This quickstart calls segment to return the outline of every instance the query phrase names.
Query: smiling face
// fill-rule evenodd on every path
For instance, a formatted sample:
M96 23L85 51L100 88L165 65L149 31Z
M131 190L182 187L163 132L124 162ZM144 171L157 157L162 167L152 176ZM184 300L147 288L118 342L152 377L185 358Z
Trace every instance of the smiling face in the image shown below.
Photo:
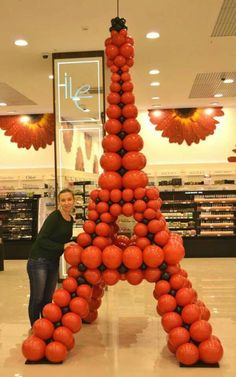
M70 192L64 192L59 194L59 205L63 212L70 213L73 208L74 204L74 197L72 193Z

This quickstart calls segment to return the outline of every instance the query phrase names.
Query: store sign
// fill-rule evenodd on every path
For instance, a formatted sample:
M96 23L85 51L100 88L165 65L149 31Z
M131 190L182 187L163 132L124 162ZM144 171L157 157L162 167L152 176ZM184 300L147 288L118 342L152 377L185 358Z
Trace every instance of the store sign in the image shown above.
M102 57L94 57L88 58L79 57L77 58L66 58L54 59L54 83L55 103L57 119L57 123L61 124L69 122L73 124L88 122L101 122L101 116L103 109L103 91L102 68Z

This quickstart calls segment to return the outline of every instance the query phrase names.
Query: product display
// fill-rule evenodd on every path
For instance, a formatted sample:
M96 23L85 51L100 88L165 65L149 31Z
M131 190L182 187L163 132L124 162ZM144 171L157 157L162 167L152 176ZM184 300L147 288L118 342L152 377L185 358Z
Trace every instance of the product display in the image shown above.
M82 227L84 222L87 218L87 210L89 194L91 187L94 187L94 183L91 181L75 181L70 185L74 191L75 199L75 209L73 214L74 216L74 224L75 228L80 228Z

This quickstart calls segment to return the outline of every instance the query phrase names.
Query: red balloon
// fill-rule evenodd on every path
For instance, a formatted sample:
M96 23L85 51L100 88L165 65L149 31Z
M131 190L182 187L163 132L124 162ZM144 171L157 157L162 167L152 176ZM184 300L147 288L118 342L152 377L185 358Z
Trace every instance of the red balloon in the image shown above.
M205 363L210 364L214 364L220 361L223 355L223 348L221 344L216 338L212 336L208 339L200 343L199 348L199 355L201 360Z
M93 287L92 297L95 298L99 298L103 297L104 293L104 289L100 286L102 285L97 285Z
M122 81L129 81L131 80L131 76L128 72L124 72L120 75L122 76L120 77ZM126 96L122 98L121 101L121 102L126 103L124 99L126 98ZM129 95L131 94L133 95L131 92ZM132 104L134 101L133 99ZM129 103L131 103L130 101Z
M94 246L90 246L82 250L81 256L81 260L83 264L87 267L91 269L94 269L98 267L102 262L102 255L101 251L98 247ZM103 223L98 224L99 225Z
M110 71L114 73L116 73L118 70L120 68L115 65L113 63L110 67Z
M98 194L99 199L103 201L104 202L108 202L108 201L110 198L110 192L107 190L101 189Z
M155 286L154 290L157 298L158 298L162 295L167 294L170 290L171 288L169 282L165 280L159 280L155 285Z
M167 244L165 245L163 249L165 256L165 260L167 264L175 264L179 263L182 258L184 257L185 253L184 246L179 243L172 241L169 240Z
M134 195L135 199L143 199L145 195L145 190L146 192L145 188L141 187L139 187L134 190Z
M133 215L133 205L130 203L125 203L122 207L122 212L124 215L125 216L129 217Z
M112 216L116 216L116 217L120 215L122 211L122 209L121 205L120 205L116 203L115 203L111 205L110 208L110 212Z
M168 294L163 294L158 298L158 302L157 306L158 312L159 313L162 315L165 313L174 311L177 305L175 298L172 295Z
M101 305L102 301L101 298L93 298L93 296L89 304L90 310L94 310L98 309Z
M136 106L133 104L128 104L124 106L122 110L122 115L126 118L136 118L138 114L138 110ZM127 83L129 82L128 80Z
M182 320L181 316L178 313L174 312L170 311L172 312L167 312L164 314L163 315L161 321L163 327L166 332L169 333L173 328L182 326L183 321Z
M163 223L161 221L154 218L148 223L148 228L149 232L156 234L158 231L159 233L163 226ZM153 209L153 215L155 215L155 211Z
M139 222L143 222L141 221L145 218L144 217L143 213L139 212L135 212L133 216L136 221Z
M136 242L136 246L143 250L146 246L150 245L151 243L149 239L145 237L137 237Z
M186 286L186 283L187 279L183 276L177 273L173 273L169 281L171 285L172 288L176 290L180 290L178 289L182 288Z
M114 60L114 63L119 67L121 67L126 64L126 60L124 56L120 55L117 55Z
M109 212L105 212L101 214L100 217L101 221L108 224L112 223L114 220L114 216L111 216L113 215ZM109 210L110 212L110 208L109 206Z
M121 97L121 102L125 104L133 104L135 100L135 98L133 94L131 93L133 92L124 92ZM121 75L123 76L125 74ZM122 80L123 80L123 79L121 76ZM132 117L131 119L133 119Z
M93 245L97 247L102 250L107 246L110 244L110 239L108 237L98 236L93 239Z
M122 192L122 199L126 202L130 202L133 198L134 195L133 190L129 189L124 189Z
M108 285L114 285L119 281L120 277L120 275L118 271L113 269L106 269L102 274L102 280Z
M70 302L69 306L71 311L77 314L82 318L85 318L89 313L89 305L86 299L82 297L74 297Z
M190 338L190 335L188 330L187 330L183 327L174 327L169 333L169 335L168 340L174 349L176 349L182 344L189 342Z
M54 331L54 326L52 322L45 318L41 318L37 320L36 320L33 325L33 335L34 335L44 340L51 338Z
M102 168L106 171L115 171L119 169L122 165L122 160L120 156L116 153L112 152L108 152L103 154L100 159L100 164Z
M74 333L78 332L81 328L82 322L80 316L75 313L71 312L68 312L62 316L62 322L63 326L67 327L68 328Z
M114 245L110 245L105 248L102 253L102 259L103 263L107 268L111 269L115 269L119 267L122 262L122 250L118 247Z
M104 222L101 222L96 225L95 231L98 236L108 237L111 233L111 228L108 224ZM95 267L90 267L92 268L96 268L97 266ZM81 256L83 253L82 251L82 253ZM82 259L82 256L81 257Z
M135 211L140 212L144 212L146 208L146 202L144 200L138 199L138 201L137 199L133 205Z
M106 189L110 190L115 189L120 189L122 185L122 178L118 173L114 172L106 172L101 174L98 181L99 185L102 189Z
M106 153L107 152L115 152L119 151L122 147L122 141L117 135L109 134L104 137L102 141L102 145Z
M136 170L131 170L127 172L126 172L122 178L123 186L126 188L134 189L138 187L144 187L146 186L148 182L148 178L146 174L142 171Z
M189 304L185 306L184 307L181 313L181 316L184 322L188 324L191 324L196 321L200 319L201 312L199 306L195 304Z
M129 118L125 120L123 124L123 129L126 133L131 134L133 133L136 134L139 132L141 127L140 126L139 122L134 118ZM123 95L126 93L130 93L129 92L125 92Z
M127 91L130 92L133 90L133 83L130 81L126 81L122 84L121 89L125 92ZM134 117L136 117L135 115ZM130 116L129 118L131 118Z
M121 85L119 83L115 82L111 82L110 86L110 90L113 92L119 92L121 89Z
M124 138L123 142L123 146L125 150L130 151L140 151L143 147L143 140L140 135L135 133L131 133Z
M109 134L116 134L120 132L122 128L122 123L120 122L116 119L108 119L106 123L105 124L105 131Z
M71 265L75 265L75 266L79 264L80 262L80 257L82 249L79 245L71 245L67 247L64 252L64 257L67 263Z
M133 270L129 270L125 275L128 282L133 285L137 285L141 283L143 279L143 274L141 270L139 269L131 269Z
M113 189L110 193L110 198L113 203L117 203L121 200L122 196L122 191L119 189Z
M71 277L68 277L64 279L62 283L62 287L70 293L75 292L77 288L78 284L75 278Z
M88 301L91 299L93 291L91 287L87 284L80 284L77 288L77 292L76 290L77 296L82 297Z
M93 285L100 283L101 279L101 272L97 269L87 269L84 274L85 279L90 283Z
M85 221L83 225L83 230L84 228L85 233L87 233L91 234L95 232L96 222L91 220L86 220L88 221Z
M149 245L148 247L147 245L143 251L143 260L146 265L150 267L157 267L161 265L163 263L164 259L164 255L163 250L159 247L155 245Z
M71 299L71 297L68 291L62 288L58 288L53 294L53 301L60 307L68 306L69 303Z
M65 360L67 352L66 346L60 342L56 341L52 341L46 346L45 353L46 358L51 362L54 363L63 362L61 361Z
M156 188L147 188L146 191L146 196L150 199L152 200L160 198L159 197L159 190Z
M121 78L121 76L119 74L115 73L114 72L111 76L111 80L115 82L118 82ZM118 103L121 101L117 102Z
M119 104L119 103L121 100L121 96L116 92L112 92L107 96L107 100L109 104ZM120 77L118 74L118 80L115 81L119 81Z
M77 279L81 274L81 272L79 271L77 266L71 266L70 269L69 267L67 271L68 275L68 276L73 277Z
M47 319L52 322L56 322L60 321L60 320L62 316L62 312L60 308L57 304L53 303L49 303L44 306L42 311L43 317Z
M83 232L77 236L76 240L80 246L84 247L90 245L92 241L92 240L91 236L87 233ZM91 210L90 212L89 210L88 218L95 221L95 218L98 218L98 214L97 211Z
M140 170L144 168L146 164L146 157L140 152L133 151L131 152L126 153L122 159L122 164L125 169L130 170Z
M120 107L117 105L109 105L106 111L106 113L109 118L113 118L117 119L122 115L122 111ZM130 104L129 106L131 106Z
M147 235L148 231L148 229L146 225L142 223L137 223L134 227L134 234L138 236L139 237L145 237Z
M96 206L96 209L99 214L101 214L107 212L108 212L109 208L109 204L108 206L107 202L100 201ZM96 227L95 230L96 232Z
M134 48L131 44L127 43L125 43L120 47L120 51L121 55L122 55L126 58L132 58L134 55Z
M195 294L192 288L182 288L178 290L175 297L178 305L183 306L193 303L195 299Z
M145 279L149 282L156 282L160 279L161 273L161 271L157 268L153 268L149 267L147 268L143 271L143 275Z
M212 332L212 327L208 321L202 320L198 320L194 322L191 325L189 330L191 338L195 340L196 341L201 342L207 339L211 336Z
M38 337L37 337L33 335L24 340L24 341L22 345L22 352L25 358L30 361L38 361L44 358L46 345L44 341Z
M123 262L126 267L132 269L137 269L141 266L143 261L142 258L142 253L141 249L135 246L128 246L123 252Z
M97 318L98 317L98 313L97 310L92 310L94 311L90 311L88 316L85 318L84 317L84 321L87 323L91 323L94 322Z
M154 240L155 242L156 243L161 246L165 246L167 243L169 239L169 233L167 232L168 231L162 230L155 234ZM174 257L172 256L171 256L172 258Z
M126 41L126 37L123 35L119 33L120 34L117 34L113 36L112 37L111 39L113 44L119 47L119 46L123 45Z
M106 47L105 52L108 58L113 59L119 54L119 48L116 46L112 44L108 44Z
M193 365L197 363L199 359L199 351L197 346L192 343L186 342L188 343L181 344L178 348L176 352L176 357L179 362L185 365Z
M53 339L56 341L60 342L66 346L67 350L69 350L74 342L74 337L72 331L68 328L64 326L60 326L56 328L53 334Z

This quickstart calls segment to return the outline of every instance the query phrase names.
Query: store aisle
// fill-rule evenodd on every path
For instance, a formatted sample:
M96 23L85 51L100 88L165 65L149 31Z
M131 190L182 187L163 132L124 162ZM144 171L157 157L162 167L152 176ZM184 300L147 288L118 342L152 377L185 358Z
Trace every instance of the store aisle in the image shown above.
M203 300L210 310L212 315L210 321L213 326L213 333L220 338L224 346L225 354L218 369L210 368L180 368L175 358L168 350L166 346L166 335L162 329L160 319L155 310L156 302L152 296L153 284L143 283L138 286L132 286L125 282L121 282L115 286L109 288L104 297L98 320L93 325L84 325L81 331L76 336L76 345L62 365L24 365L25 361L21 353L21 344L27 335L29 327L27 315L28 289L28 281L25 269L26 261L5 261L5 271L0 272L0 373L1 377L48 377L52 375L59 377L91 376L96 377L142 377L199 376L200 372L202 377L234 377L236 368L236 258L222 259L186 259L180 264L189 272L189 277L198 293L199 299Z

